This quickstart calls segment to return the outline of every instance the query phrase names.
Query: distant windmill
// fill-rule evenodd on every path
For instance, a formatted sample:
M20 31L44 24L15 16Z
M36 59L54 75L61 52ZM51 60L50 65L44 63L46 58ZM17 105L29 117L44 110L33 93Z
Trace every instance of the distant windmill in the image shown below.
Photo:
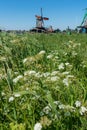
M35 15L36 19L36 27L30 30L32 32L41 32L39 33L44 32L52 32L53 30L52 29L52 25L50 29L45 27L44 24L45 19L46 20L50 20L49 19L48 17L43 17L42 7L41 9L41 15Z
M36 27L39 28L44 28L44 20L49 20L49 18L45 17L43 17L42 7L41 10L41 16L37 15L35 15L36 19Z
M77 28L78 32L83 33L87 33L87 8L83 9L86 11L84 15L83 19L80 26L77 26ZM79 29L79 30L78 31L78 29Z
M86 10L85 14L82 21L81 26L84 25L82 26L87 26L87 8L83 9Z

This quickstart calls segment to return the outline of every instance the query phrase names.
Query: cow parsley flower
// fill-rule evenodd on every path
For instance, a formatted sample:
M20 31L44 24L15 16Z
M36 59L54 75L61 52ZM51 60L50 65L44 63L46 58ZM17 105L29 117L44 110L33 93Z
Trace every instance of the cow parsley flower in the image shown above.
M24 64L27 60L27 59L26 57L23 61Z
M14 98L13 96L9 98L9 102L11 102L15 99Z
M60 73L59 72L59 71L54 71L50 74L53 76L54 76Z
M59 105L60 105L60 101L54 101L54 104Z
M82 115L86 114L84 113L87 112L87 108L83 106L80 108L80 114Z
M15 93L14 95L15 97L19 97L22 96L18 93Z
M49 76L50 76L50 72L45 72L47 73L43 73L43 77L45 77L45 78Z
M58 70L64 69L64 63L61 63L58 68L60 69Z
M42 51L39 52L40 55L42 55L46 53L43 49Z
M35 75L36 73L36 71L32 70L29 72L29 75Z
M67 66L70 64L67 62L64 64Z
M75 103L76 107L80 107L81 106L81 102L80 101L76 101Z
M59 109L64 109L65 107L65 105L61 104L57 107L59 107Z
M70 72L66 71L61 74L65 75L68 75L69 73Z
M53 55L51 54L47 56L47 59L52 59L53 57Z
M55 82L59 80L59 77L57 76L53 76L53 78L52 76L50 80L53 82Z
M69 83L68 78L64 78L63 81L63 82L65 86L69 86Z
M39 72L35 74L36 79L37 78L41 78L43 75Z
M41 130L42 128L42 127L41 123L36 123L34 127L34 130Z
M21 75L18 76L12 80L14 81L12 82L16 83L22 78L24 77Z
M7 95L3 92L0 94L3 96Z
M47 105L44 109L43 107L43 111L46 115L47 114L51 111L51 108L48 106Z

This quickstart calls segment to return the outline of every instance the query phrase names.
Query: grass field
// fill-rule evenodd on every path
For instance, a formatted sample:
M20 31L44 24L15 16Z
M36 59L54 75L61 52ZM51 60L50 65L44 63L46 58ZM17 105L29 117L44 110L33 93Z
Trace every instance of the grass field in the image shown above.
M21 34L1 32L0 35L0 130L87 130L87 34L73 34L69 35L60 33L54 34L31 34L27 32Z

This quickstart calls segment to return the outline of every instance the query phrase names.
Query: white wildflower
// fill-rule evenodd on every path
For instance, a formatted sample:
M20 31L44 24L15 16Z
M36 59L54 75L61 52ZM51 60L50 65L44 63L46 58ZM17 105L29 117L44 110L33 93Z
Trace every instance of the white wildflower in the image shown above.
M56 56L55 55L55 59L58 59L60 57Z
M64 64L67 66L70 64L67 62Z
M72 53L72 56L76 56L77 54L74 50Z
M64 55L66 56L67 54L65 51Z
M25 77L26 76L28 75L32 76L36 74L36 71L32 70L30 71L28 71L24 72Z
M70 45L67 46L70 48L72 48L72 46Z
M51 108L48 106L47 105L44 109L43 107L43 111L46 115L47 114L51 111Z
M29 75L35 75L36 73L36 71L32 70L30 72L29 70Z
M59 77L58 76L54 76L53 78L52 76L50 80L53 82L60 80L59 79Z
M15 97L19 97L22 96L18 93L15 93L14 95Z
M70 40L69 43L73 43L74 42Z
M29 72L31 71L26 71L24 72L24 76L30 75L29 74Z
M50 74L53 76L57 75L59 72L60 71L54 71Z
M60 110L61 109L64 109L65 107L66 106L62 104L58 106Z
M59 105L60 103L60 101L54 101L54 104Z
M40 78L44 75L40 74L40 72L36 73L35 76L36 78Z
M70 110L74 112L75 110L75 108L74 107L69 105L65 105L65 109L68 110Z
M43 75L45 78L49 76L50 74L50 72L45 72L47 73L43 73Z
M78 43L78 46L81 46L81 43Z
M3 92L0 94L3 96L5 96L5 93Z
M46 53L43 49L42 51L39 52L40 55L42 55Z
M66 75L70 73L66 71L61 74Z
M80 108L80 114L83 115L84 115L85 112L87 112L87 108L83 106Z
M73 47L74 49L77 45L78 44L73 44Z
M19 74L17 73L19 72L14 72L15 75Z
M28 91L29 89L27 86L26 90Z
M69 86L69 83L68 78L64 78L63 81L63 82L65 86Z
M15 99L14 98L13 96L9 98L9 102L11 102Z
M6 57L0 57L0 61L6 61Z
M80 107L81 106L81 102L80 101L76 101L75 103L76 107Z
M28 62L32 62L31 63L35 62L35 58L33 57L29 57L28 60Z
M51 54L47 56L47 59L52 59L53 57L53 55Z
M67 78L74 78L74 76L72 75L67 75Z
M23 61L24 64L27 60L27 59L26 57Z
M41 130L42 128L42 127L41 123L36 123L34 127L34 130Z
M24 77L21 75L18 76L12 80L14 81L12 82L16 83L22 78Z
M61 63L58 68L60 69L58 70L64 69L64 63Z

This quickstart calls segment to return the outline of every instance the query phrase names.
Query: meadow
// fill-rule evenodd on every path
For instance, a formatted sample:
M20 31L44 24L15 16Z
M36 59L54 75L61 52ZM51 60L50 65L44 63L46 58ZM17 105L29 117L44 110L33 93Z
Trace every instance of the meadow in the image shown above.
M45 34L41 33L40 34L36 33L34 34L26 32L23 34L18 34L10 32L11 33L4 32L0 32L0 130L87 130L87 34L73 34L69 35L64 33Z

